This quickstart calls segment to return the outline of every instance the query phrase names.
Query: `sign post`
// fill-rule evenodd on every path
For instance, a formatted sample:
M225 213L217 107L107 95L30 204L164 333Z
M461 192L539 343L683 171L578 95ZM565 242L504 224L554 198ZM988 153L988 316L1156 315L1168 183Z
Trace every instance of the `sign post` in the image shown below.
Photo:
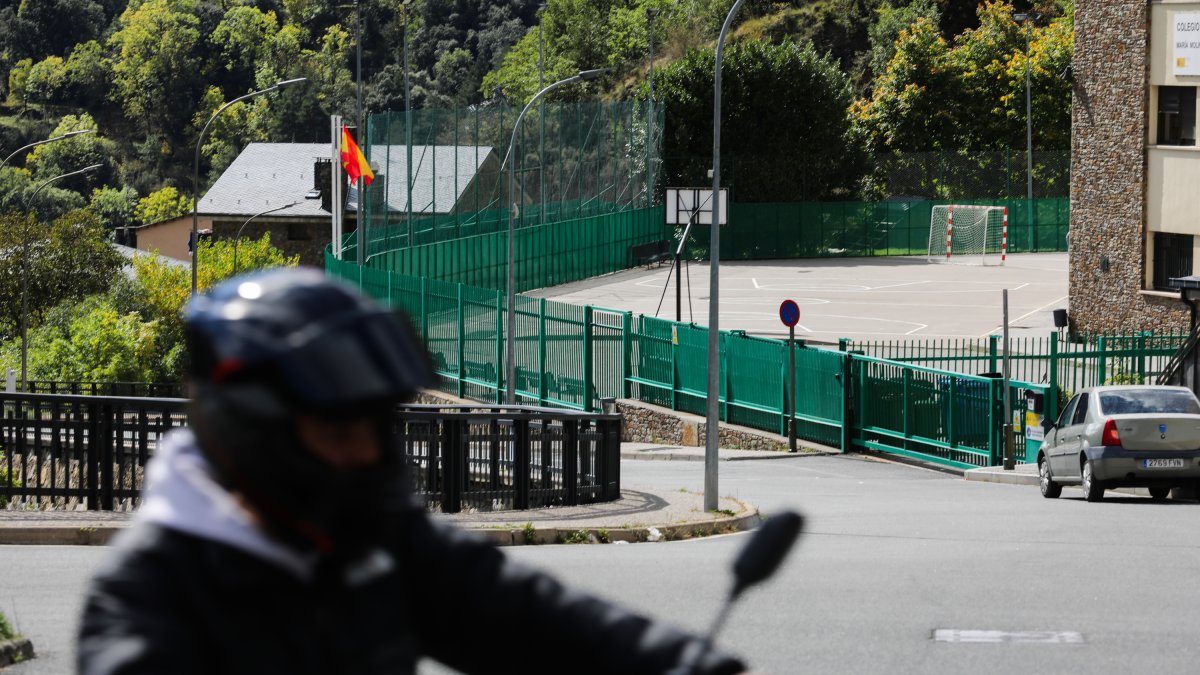
M795 357L795 327L799 321L800 311L797 304L794 300L788 299L782 302L779 309L779 315L782 322L789 330L788 346L789 364L788 374L789 386L789 404L786 409L789 444L789 452L797 453L797 442L795 428L796 398Z

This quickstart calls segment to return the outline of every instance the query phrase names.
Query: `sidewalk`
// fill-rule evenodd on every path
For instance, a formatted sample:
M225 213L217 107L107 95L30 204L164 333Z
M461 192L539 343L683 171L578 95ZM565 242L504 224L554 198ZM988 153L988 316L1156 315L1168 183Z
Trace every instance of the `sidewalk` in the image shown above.
M716 513L703 510L703 495L698 493L632 484L626 484L619 500L595 504L516 511L436 513L433 517L480 534L498 545L517 545L533 543L637 542L677 539L739 531L753 528L759 521L758 509L754 505L727 497L719 498ZM132 514L123 512L0 510L0 545L102 545L131 524ZM704 461L705 448L626 443L622 447L622 459L649 460ZM790 453L720 449L720 461L763 460L797 456Z

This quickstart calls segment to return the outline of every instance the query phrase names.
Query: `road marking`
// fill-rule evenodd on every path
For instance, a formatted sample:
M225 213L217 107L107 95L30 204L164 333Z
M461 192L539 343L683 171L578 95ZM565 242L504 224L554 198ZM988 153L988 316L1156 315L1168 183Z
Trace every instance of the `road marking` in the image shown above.
M1063 300L1067 300L1069 296L1062 296L1031 311L1014 319L1010 319L1010 325L1018 323L1025 318L1045 310L1047 308L1057 304ZM986 337L994 333L1001 332L1003 331L1003 326L999 326L978 337Z
M981 630L937 629L932 634L933 641L955 643L1011 643L1034 644L1084 644L1083 634L1075 631L1015 631Z

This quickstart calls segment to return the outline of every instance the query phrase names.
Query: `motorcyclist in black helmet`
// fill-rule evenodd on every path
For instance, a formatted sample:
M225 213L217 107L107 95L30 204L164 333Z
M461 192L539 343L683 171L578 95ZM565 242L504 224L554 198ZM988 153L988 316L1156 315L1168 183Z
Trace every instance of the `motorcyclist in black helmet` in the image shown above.
M563 587L555 579L510 562L497 548L432 520L406 490L390 424L392 407L435 381L425 350L405 320L316 270L278 269L229 279L194 299L184 311L190 361L190 428L168 433L147 468L143 501L133 526L118 539L116 553L93 580L85 605L78 644L78 670L89 675L151 673L414 673L418 658L428 656L465 673L664 673L699 655L698 673L739 673L744 664L694 637ZM514 647L534 641L536 656Z

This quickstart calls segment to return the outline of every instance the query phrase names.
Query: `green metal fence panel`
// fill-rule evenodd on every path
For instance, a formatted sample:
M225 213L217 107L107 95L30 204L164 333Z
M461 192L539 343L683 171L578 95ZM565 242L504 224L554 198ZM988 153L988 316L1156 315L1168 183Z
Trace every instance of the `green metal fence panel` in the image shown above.
M835 447L842 447L841 431L844 405L843 362L846 356L836 351L807 348L796 345L796 399L795 416L797 437ZM788 367L784 361L782 368Z
M944 204L973 204L1009 207L1009 252L1065 251L1070 201L1065 198L1034 199L1032 212L1026 208L1026 200L899 200L880 202L730 203L727 236L722 237L722 259L781 259L803 257L847 257L893 255L925 255L928 251L932 206ZM709 234L707 228L693 228L685 249L690 259L708 258ZM677 242L683 228L676 228L674 237Z
M1057 332L1042 338L1010 338L1010 379L1055 386L1068 393L1093 385L1151 382L1159 374L1187 338L1184 334L1162 334L1146 332L1132 335L1108 335L1086 336L1075 342L1061 341ZM870 356L968 374L978 374L1002 371L1003 351L1000 335L982 338L894 341L843 341L842 349L863 352Z
M954 373L851 354L858 398L853 443L865 448L913 457L958 468L972 468L994 465L999 461L997 423L1002 413L997 407L998 380Z

